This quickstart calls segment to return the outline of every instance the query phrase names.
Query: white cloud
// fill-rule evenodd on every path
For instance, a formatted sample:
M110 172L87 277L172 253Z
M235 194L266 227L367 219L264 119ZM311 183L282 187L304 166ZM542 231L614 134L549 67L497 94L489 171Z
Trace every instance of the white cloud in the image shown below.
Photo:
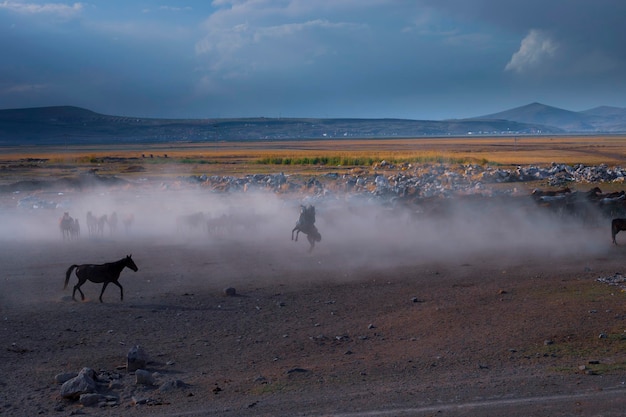
M242 77L258 71L279 70L310 65L318 57L332 53L337 43L347 36L353 36L356 31L366 28L363 24L343 20L333 21L323 17L318 13L309 14L293 10L293 2L272 3L272 7L260 8L266 0L256 0L245 2L235 2L233 9L221 9L212 14L205 22L205 36L195 43L195 52L198 57L202 56L206 69L223 78ZM231 2L224 0L212 3L222 5Z
M183 7L169 6L159 6L159 10L166 11L176 12L187 11L191 11L192 9L191 7L187 6Z
M513 54L510 60L505 67L505 71L512 71L520 74L538 71L545 65L549 65L554 58L559 47L558 43L551 38L546 32L535 29L531 29L527 36L522 41L519 50Z
M81 12L83 8L83 3L74 3L70 5L59 3L46 3L42 4L26 3L6 0L8 1L0 2L0 9L3 9L23 14L51 14L63 17L71 17Z
M0 89L0 92L7 94L15 94L30 93L39 92L48 89L48 86L45 84L15 84L13 85L9 85L5 87Z
M254 40L258 42L265 38L278 38L292 36L303 31L318 28L326 30L333 29L358 28L360 25L348 23L332 23L327 20L317 19L301 23L289 23L280 25L261 28L255 33Z

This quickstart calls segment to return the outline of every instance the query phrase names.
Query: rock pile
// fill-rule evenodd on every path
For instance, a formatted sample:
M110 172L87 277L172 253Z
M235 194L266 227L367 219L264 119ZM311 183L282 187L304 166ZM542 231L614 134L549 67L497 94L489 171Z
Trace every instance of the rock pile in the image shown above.
M231 191L268 190L274 192L283 192L307 190L315 194L323 194L338 190L390 197L410 194L425 198L439 196L447 197L456 194L492 194L493 190L488 190L485 185L490 184L543 181L552 186L562 186L569 183L623 183L626 179L626 169L604 165L595 166L558 164L554 163L547 167L533 166L519 166L514 169L509 169L473 164L453 166L445 164L439 164L414 166L407 164L396 168L384 161L375 166L373 174L359 168L343 174L329 173L306 180L293 179L283 173L246 175L242 177L207 175L184 177L184 181L196 183L215 191Z
M615 273L614 275L597 278L597 281L608 285L615 286L619 287L622 291L626 291L626 277L625 277L620 273Z
M127 400L131 406L152 405L158 405L164 402L160 399L152 398L151 393L155 392L160 394L179 389L185 389L191 386L180 380L173 380L161 381L163 374L145 369L149 363L144 349L139 346L134 346L127 354L127 374L105 371L96 372L92 368L84 367L77 373L67 372L55 375L55 381L61 385L60 396L66 401L79 404L84 407L115 407ZM61 411L69 403L64 403L56 407L57 411Z
M422 199L468 195L490 196L499 195L520 195L519 187L494 187L498 184L533 182L540 182L552 187L560 187L570 184L582 184L623 183L626 179L626 169L604 165L590 166L581 164L571 165L553 163L549 166L518 166L514 168L503 168L477 164L423 164L417 165L405 164L398 166L382 161L370 169L354 168L341 173L331 171L304 178L299 175L287 175L283 173L267 174L251 174L242 176L200 175L181 177L173 182L160 184L163 190L187 186L199 186L212 192L227 193L259 191L277 193L304 193L318 197L329 197L340 193L364 196L387 204L398 198L408 197ZM18 201L18 207L30 209L65 207L62 197L59 202L45 200L37 196L26 196ZM102 185L117 185L120 181L109 180L97 182ZM96 181L91 177L99 177L96 173L89 176L90 183ZM15 183L9 189L19 189L19 184ZM132 183L124 182L124 186L133 187ZM47 188L53 187L55 183L51 183ZM44 187L40 181L37 186Z

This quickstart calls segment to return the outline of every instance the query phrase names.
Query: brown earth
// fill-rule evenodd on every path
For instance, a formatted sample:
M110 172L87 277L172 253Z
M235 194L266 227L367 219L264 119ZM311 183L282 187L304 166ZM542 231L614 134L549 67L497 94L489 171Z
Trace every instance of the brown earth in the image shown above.
M55 224L62 210L18 210L9 203L21 195L5 194L1 220L0 258L2 286L0 294L0 415L17 416L86 414L108 416L254 415L427 416L623 415L626 404L626 319L625 292L597 280L622 272L626 245L613 246L605 220L586 226L525 208L523 217L510 208L479 211L408 223L404 217L339 199L333 204L318 203L318 227L324 238L310 254L304 237L295 243L289 237L302 196L290 200L261 195L249 200L223 201L205 192L192 191L96 190L63 193L71 213L83 221L86 210L103 213L134 211L137 221L129 233L107 231L102 237L89 236L84 223L81 239L63 242ZM110 262L131 253L140 271L123 270L124 300L120 301L118 288L110 285L99 303L100 284L85 283L86 301L71 300L75 276L63 291L65 272L71 264ZM230 233L175 229L175 216L196 211L217 212L233 205L254 207L259 228L234 227ZM101 393L115 399L95 407L83 407L78 401L61 398L55 374L80 371L85 366L98 372ZM139 344L151 359L146 369L155 373L157 386L138 385L125 367L128 350ZM179 379L187 386L160 391L159 385ZM236 288L237 296L225 296L226 287Z

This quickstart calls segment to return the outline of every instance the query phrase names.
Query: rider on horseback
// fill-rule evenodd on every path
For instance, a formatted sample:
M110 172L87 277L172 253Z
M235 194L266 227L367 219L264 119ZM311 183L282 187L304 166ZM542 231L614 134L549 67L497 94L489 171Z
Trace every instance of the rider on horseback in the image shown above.
M315 207L311 205L305 206L301 205L300 217L296 224L296 225L304 228L314 225L315 221Z
M310 244L309 252L313 250L315 242L321 242L321 235L314 224L315 222L315 207L311 205L305 206L301 204L300 216L292 232L292 240L297 241L299 232L302 232L307 235L307 239ZM295 235L295 240L294 237L294 231Z

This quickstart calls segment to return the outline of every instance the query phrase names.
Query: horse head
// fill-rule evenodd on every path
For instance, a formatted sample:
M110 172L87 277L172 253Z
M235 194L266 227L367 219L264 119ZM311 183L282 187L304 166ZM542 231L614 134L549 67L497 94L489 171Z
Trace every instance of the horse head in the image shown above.
M132 259L132 253L131 255L127 255L125 259L125 265L129 268L136 272L138 271L138 267L137 266Z

